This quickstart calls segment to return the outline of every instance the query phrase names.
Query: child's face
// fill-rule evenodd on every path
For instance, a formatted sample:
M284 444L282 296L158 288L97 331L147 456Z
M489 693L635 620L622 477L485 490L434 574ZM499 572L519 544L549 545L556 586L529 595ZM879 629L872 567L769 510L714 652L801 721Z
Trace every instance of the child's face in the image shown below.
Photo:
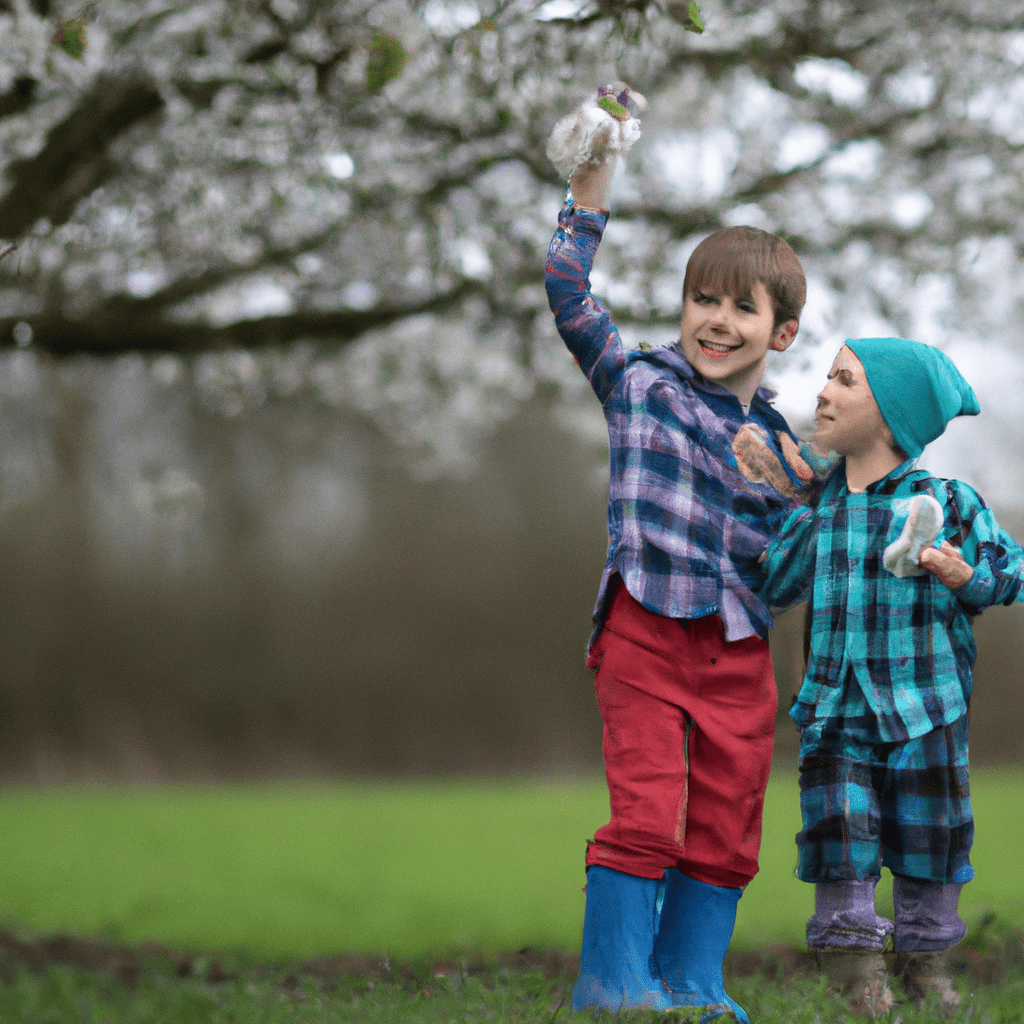
M791 343L799 325L796 320L790 320L776 328L774 324L775 306L763 283L758 281L749 295L739 296L716 293L694 286L684 298L681 329L681 349L692 366L707 379L719 383L735 394L745 404L749 403L763 376L769 350L781 351Z
M893 442L892 435L881 414L868 382L862 363L851 349L845 345L835 358L825 386L818 395L815 418L816 430L813 439L816 445L846 456L865 454L883 445L891 449Z

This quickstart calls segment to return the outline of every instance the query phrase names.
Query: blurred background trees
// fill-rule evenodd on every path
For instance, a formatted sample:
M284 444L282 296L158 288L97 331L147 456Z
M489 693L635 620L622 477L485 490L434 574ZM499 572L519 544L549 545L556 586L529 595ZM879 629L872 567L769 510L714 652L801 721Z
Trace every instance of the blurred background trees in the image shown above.
M931 469L971 480L1022 537L1024 346L1021 342L1024 136L1024 28L1017 3L950 0L883 5L854 0L723 0L701 4L705 33L687 31L688 4L626 0L320 2L316 0L0 0L0 481L0 774L13 778L161 778L344 771L573 770L598 764L596 726L582 653L603 552L604 431L599 408L553 331L542 288L543 258L564 187L542 153L551 125L600 83L623 78L649 97L643 136L616 182L614 217L593 278L629 341L673 341L683 266L698 238L722 224L753 223L791 238L811 283L800 343L772 369L780 406L799 426L843 336L880 333L916 336L949 350L980 393L984 416L954 428L929 455ZM1001 608L982 620L982 668L1010 694L1019 682L1021 617ZM1021 757L1020 739L992 740L991 759ZM985 684L980 678L974 721L984 720Z

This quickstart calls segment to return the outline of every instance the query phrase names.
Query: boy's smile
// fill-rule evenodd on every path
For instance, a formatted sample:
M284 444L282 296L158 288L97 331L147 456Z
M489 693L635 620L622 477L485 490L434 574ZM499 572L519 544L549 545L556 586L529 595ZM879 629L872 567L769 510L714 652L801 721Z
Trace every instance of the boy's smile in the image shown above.
M749 404L762 378L769 349L781 351L789 345L796 333L798 322L792 319L774 328L775 306L764 284L758 280L748 296L735 296L717 293L705 288L695 287L684 297L680 344L684 356L702 376L727 388L745 405Z

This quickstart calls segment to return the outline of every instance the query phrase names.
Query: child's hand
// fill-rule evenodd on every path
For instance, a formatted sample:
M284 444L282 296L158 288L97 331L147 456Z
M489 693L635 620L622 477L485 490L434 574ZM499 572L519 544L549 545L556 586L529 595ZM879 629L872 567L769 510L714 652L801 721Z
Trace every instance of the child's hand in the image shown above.
M906 577L924 574L920 557L935 541L943 524L944 516L942 507L933 496L919 493L913 500L900 536L887 546L883 554L883 566L890 572L899 577Z
M584 102L575 112L560 120L555 126L549 139L546 152L563 178L570 179L581 168L615 164L618 157L623 156L640 136L640 123L637 117L646 107L646 99L623 83L618 82L599 87L595 97Z
M956 590L969 582L975 570L964 558L961 552L948 541L944 541L940 548L929 547L922 551L918 563L950 590Z
M799 447L788 435L781 431L777 432L777 437L786 465L782 461L769 442L765 429L752 423L746 423L738 430L733 442L732 449L740 472L747 479L757 483L767 483L786 496L795 497L802 486L813 480L813 471L803 458Z
M818 480L826 480L842 457L837 454L817 446L813 440L801 442L799 450L802 459L811 469Z

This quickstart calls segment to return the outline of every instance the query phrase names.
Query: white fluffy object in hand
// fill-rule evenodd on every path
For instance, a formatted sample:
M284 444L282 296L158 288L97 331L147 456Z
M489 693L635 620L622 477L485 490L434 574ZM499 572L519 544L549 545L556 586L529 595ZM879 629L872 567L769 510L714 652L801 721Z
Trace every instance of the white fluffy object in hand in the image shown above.
M640 122L634 116L616 116L597 104L600 97L585 102L573 113L559 120L552 131L546 149L547 155L561 175L567 179L582 165L611 163L623 156L640 137ZM629 95L629 105L635 109L642 109L647 105L639 94L633 93Z
M932 545L936 539L944 521L942 506L932 495L920 494L915 497L909 514L900 536L884 550L883 566L898 577L921 575L927 571L919 565L919 555L924 548Z

